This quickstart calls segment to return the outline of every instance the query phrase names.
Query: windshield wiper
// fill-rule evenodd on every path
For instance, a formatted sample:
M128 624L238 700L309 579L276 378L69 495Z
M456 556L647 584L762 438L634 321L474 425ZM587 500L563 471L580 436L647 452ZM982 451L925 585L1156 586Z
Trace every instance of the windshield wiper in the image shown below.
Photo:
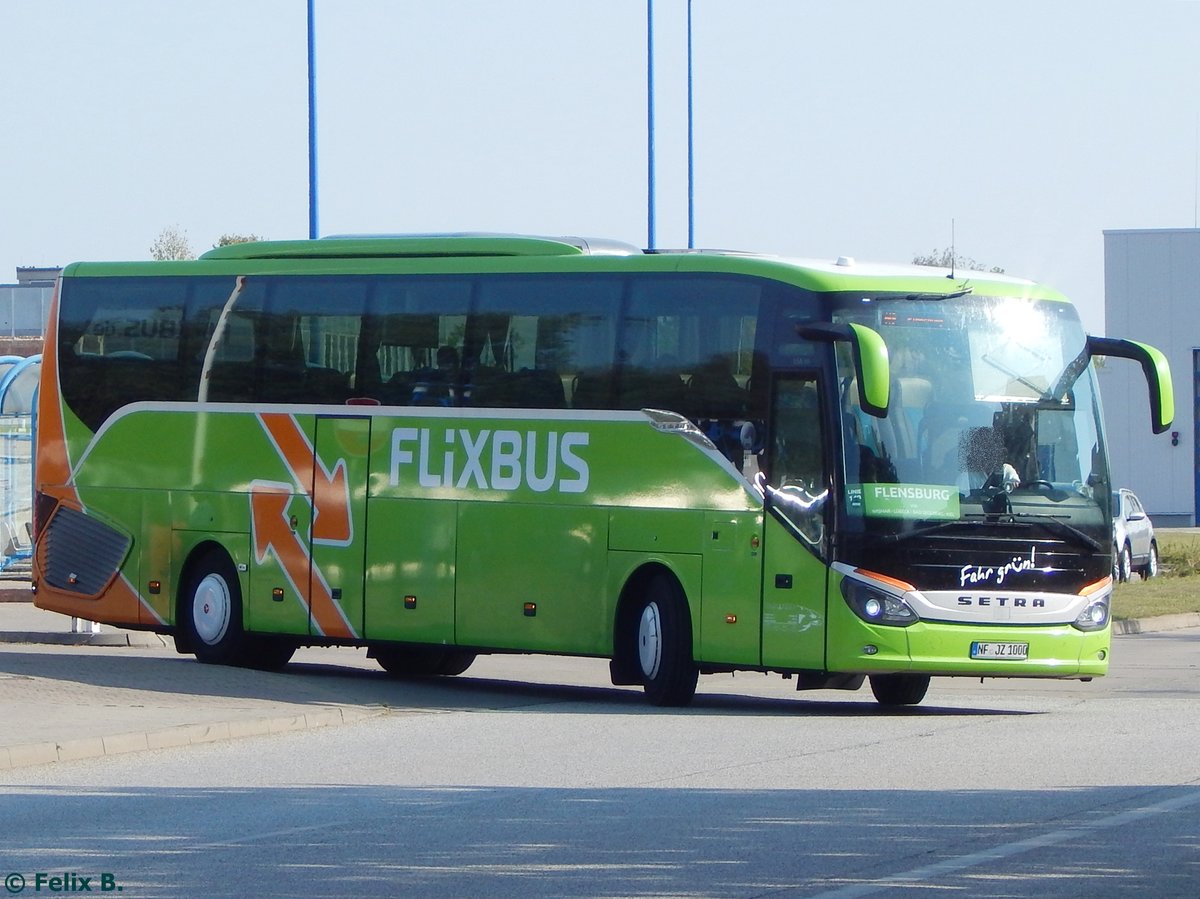
M1062 536L1066 536L1096 552L1104 552L1104 546L1082 530L1057 518L1036 513L1020 512L1005 512L989 518L984 516L943 521L908 531L885 535L879 539L887 543L897 543L939 532L955 526L978 528L993 526L1003 527L1025 523L1040 525Z
M997 361L985 353L980 358L985 362L1033 391L1039 398L1043 402L1053 399L1054 394L1048 393L1040 386L1015 370Z
M1069 536L1073 538L1079 543L1091 548L1094 552L1105 552L1105 546L1084 531L1056 517L1037 513L1023 512L1011 512L1006 514L1011 518L1026 520L1056 532L1061 536Z
M901 296L901 298L908 301L939 301L958 298L969 295L975 291L973 287L964 284L958 289L949 293L942 294L938 293L913 293Z
M908 531L885 535L880 538L882 542L901 542L918 537L924 536L957 526L976 527L990 523L980 519L952 519L938 522Z

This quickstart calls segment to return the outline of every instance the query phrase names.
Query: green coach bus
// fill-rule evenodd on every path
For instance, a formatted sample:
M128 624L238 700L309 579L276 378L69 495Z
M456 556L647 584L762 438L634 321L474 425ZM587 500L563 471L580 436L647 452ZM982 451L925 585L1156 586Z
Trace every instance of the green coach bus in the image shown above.
M1169 371L1159 351L1130 341L1086 336L1071 303L1049 288L1002 275L700 251L646 251L612 241L460 233L247 243L214 249L193 262L77 263L64 270L48 328L39 398L33 587L40 608L174 636L177 647L205 661L277 669L302 645L359 645L394 675L458 675L481 653L543 653L608 658L614 684L641 685L656 705L688 704L702 672L778 671L801 689L870 687L881 704L917 704L934 676L1080 678L1105 674L1110 650L1111 490L1092 356L1139 360L1148 378L1152 428L1162 432L1173 418Z

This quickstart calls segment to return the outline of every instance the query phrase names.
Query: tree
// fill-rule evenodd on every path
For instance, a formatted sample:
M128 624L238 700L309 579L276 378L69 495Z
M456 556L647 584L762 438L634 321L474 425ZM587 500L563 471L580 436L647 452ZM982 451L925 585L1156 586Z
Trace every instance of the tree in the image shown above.
M152 258L159 261L170 260L189 260L195 258L195 254L192 252L186 231L175 225L163 229L151 244L150 251Z
M218 248L241 243L262 241L264 239L262 236L255 234L244 235L232 233L222 234L213 248Z
M163 229L151 244L150 251L152 258L159 261L168 260L189 260L195 258L186 231L175 224Z
M993 273L1003 273L1004 269L998 266L988 267L983 263L955 252L950 247L939 251L936 247L931 253L923 255L916 255L913 259L913 264L962 270L985 271Z

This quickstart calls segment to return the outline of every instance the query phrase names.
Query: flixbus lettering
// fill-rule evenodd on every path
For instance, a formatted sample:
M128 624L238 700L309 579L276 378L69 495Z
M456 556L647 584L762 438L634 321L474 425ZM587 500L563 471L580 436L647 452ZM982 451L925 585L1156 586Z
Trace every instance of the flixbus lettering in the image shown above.
M514 491L524 485L535 492L584 493L590 480L589 464L575 451L589 445L589 436L586 432L540 433L536 431L445 429L439 440L434 429L402 427L392 430L390 484L394 486L415 481L420 487Z

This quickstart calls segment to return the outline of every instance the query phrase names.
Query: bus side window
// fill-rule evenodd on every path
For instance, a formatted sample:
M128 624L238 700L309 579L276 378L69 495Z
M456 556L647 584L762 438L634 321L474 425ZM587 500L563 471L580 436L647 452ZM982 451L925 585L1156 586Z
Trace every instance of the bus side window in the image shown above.
M764 470L766 491L773 507L819 555L824 552L825 530L824 513L829 493L829 479L818 381L812 376L779 378L775 385L772 430L766 451L768 456Z

